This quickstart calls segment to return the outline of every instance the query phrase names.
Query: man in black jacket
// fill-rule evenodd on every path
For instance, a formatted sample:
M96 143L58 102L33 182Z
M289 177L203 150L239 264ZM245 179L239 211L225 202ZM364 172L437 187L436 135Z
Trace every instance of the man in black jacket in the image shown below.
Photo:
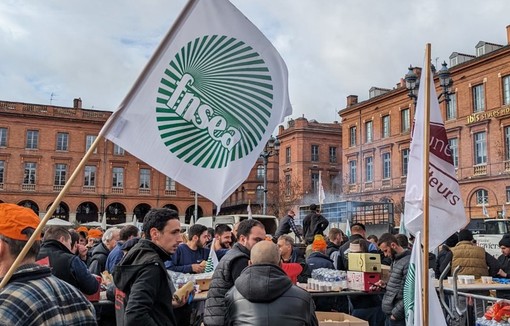
M205 304L204 319L205 326L223 326L225 317L225 295L232 286L243 270L248 264L250 257L250 251L255 244L261 241L265 240L266 234L265 229L262 223L254 219L248 219L240 222L237 233L238 241L224 256L219 263L214 272Z
M309 206L311 212L303 219L303 231L305 243L310 246L314 240L314 236L318 234L324 236L323 232L329 224L329 222L324 216L320 214L319 208L314 203Z
M113 274L114 282L118 289L125 293L123 321L116 320L118 325L167 325L178 326L172 309L187 301L188 294L182 302L173 302L173 295L174 289L165 268L164 261L169 260L171 254L175 252L179 244L183 241L180 231L179 214L174 210L163 208L149 210L143 221L143 231L146 239L140 239L136 245L130 249L124 258L116 267Z
M47 265L51 267L52 274L62 280L74 286L87 295L91 295L97 292L99 288L99 283L95 277L90 273L85 264L78 256L74 255L71 251L72 246L70 233L65 227L59 226L51 226L45 232L43 243L37 256L37 260L43 265Z
M307 325L314 326L318 324L315 312L315 306L310 294L306 291L292 284L289 278L280 267L280 257L277 246L273 243L268 241L262 241L253 246L250 257L250 266L245 269L235 282L235 286L226 294L226 310L225 325L284 325L288 326L299 325Z

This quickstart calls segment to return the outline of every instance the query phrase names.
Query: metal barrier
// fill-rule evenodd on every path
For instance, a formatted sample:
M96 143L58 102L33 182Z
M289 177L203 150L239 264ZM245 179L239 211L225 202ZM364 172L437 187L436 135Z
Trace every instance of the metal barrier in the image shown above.
M472 293L459 292L455 293L451 290L444 289L444 296L446 307L444 306L447 324L450 326L474 326L478 318L483 316L487 308L496 302L501 299L491 296ZM451 314L447 313L450 308ZM485 293L489 291L481 291Z

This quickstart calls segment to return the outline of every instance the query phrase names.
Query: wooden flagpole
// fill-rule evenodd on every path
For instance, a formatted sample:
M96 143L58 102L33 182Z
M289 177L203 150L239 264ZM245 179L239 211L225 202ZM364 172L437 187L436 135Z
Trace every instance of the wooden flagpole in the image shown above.
M431 43L426 43L425 68L425 81L424 100L423 153L423 159L424 163L423 170L423 245L424 249L422 278L423 282L423 312L422 317L424 326L428 326L429 314L429 263L428 259L429 245L429 177L430 125L430 91L432 86L430 82L431 65Z
M3 278L0 284L0 289L2 289L8 282L19 265L25 258L26 255L32 246L36 239L41 233L46 224L60 203L62 199L68 191L71 186L74 182L76 178L85 165L97 146L102 137L99 135L96 139L91 145L89 149L84 156L58 195L53 203L50 207L41 221L35 231L26 244L21 252L15 260L12 265Z

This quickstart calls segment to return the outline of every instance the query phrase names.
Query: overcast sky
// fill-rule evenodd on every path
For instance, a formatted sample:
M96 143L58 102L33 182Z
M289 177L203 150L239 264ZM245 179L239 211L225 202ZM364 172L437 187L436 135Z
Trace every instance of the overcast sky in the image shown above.
M337 111L345 107L346 95L358 95L360 101L368 99L368 91L372 86L392 89L405 74L409 65L423 66L425 43L432 43L432 61L439 64L454 52L475 54L475 46L480 40L503 45L507 45L506 26L510 24L510 1L506 0L442 0L415 1L379 0L231 0L266 36L279 50L289 69L290 97L294 110L292 118L303 116L322 122L331 122L338 119ZM186 0L82 0L25 0L21 1L1 0L0 5L0 100L47 104L71 107L73 98L82 97L83 107L114 111L120 103L184 5Z

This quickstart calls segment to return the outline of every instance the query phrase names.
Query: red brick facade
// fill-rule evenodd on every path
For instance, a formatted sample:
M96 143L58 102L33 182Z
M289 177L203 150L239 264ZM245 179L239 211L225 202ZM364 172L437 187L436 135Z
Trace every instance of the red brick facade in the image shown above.
M0 202L10 202L30 206L43 216L79 163L86 151L86 137L96 137L111 112L81 109L80 101L73 108L6 102L0 102L0 135L6 138L0 138L0 176ZM119 223L132 220L134 214L140 220L150 208L166 206L177 210L182 217L188 221L194 210L194 193L178 183L167 188L165 176L128 153L113 154L114 144L108 141L100 141L96 150L85 165L95 170L93 181L86 182L84 170L80 171L54 216L72 221L96 221L105 210L108 223ZM210 201L198 196L198 216L213 214L213 205ZM122 178L116 178L117 184L113 185L113 168L123 168ZM33 149L27 143L32 135L38 139ZM143 183L140 175L147 171L147 179ZM57 177L57 167L61 167L65 170Z
M488 215L493 218L501 215L503 205L510 206L510 84L510 46L508 45L489 53L484 54L450 68L454 95L453 110L447 112L446 101L440 104L449 141L457 141L457 175L467 216L473 219L484 218L482 200L487 200ZM396 214L401 211L405 191L406 179L403 157L410 144L410 129L403 128L403 111L408 110L411 124L414 118L414 103L407 95L407 91L403 80L392 90L358 104L356 95L347 98L347 107L339 112L342 121L343 137L342 141L344 174L344 191L347 197L354 200L392 200L396 205ZM371 122L374 138L367 142L366 132ZM372 159L373 172L372 181L367 180L367 171ZM384 160L389 158L389 171L384 175ZM436 75L435 81L436 89L440 94L439 81ZM383 128L386 119L390 119L389 128ZM474 113L476 106L480 107L479 112ZM355 143L351 132L356 138Z

